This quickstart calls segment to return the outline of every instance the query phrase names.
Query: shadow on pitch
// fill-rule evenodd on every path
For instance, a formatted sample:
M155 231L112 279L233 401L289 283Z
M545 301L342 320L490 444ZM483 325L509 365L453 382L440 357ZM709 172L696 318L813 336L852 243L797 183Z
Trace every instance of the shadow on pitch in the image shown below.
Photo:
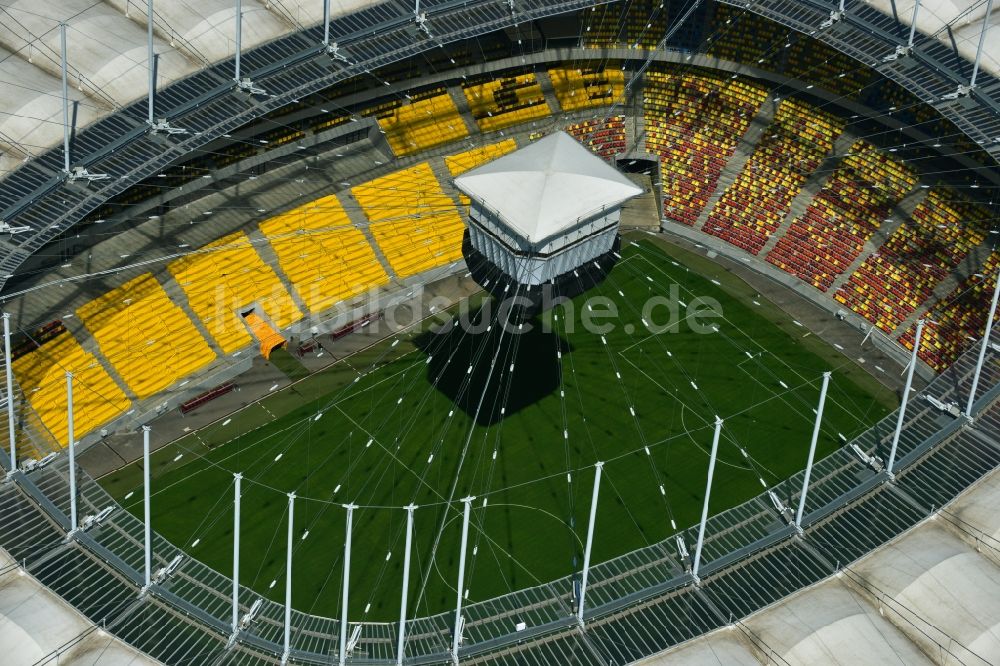
M426 332L415 340L417 347L432 358L428 364L428 380L454 404L483 426L492 425L554 393L561 384L559 351L564 356L572 350L570 343L554 333L544 331L536 319L528 331L504 334L499 326L493 326L490 331L468 332L457 326L444 333Z

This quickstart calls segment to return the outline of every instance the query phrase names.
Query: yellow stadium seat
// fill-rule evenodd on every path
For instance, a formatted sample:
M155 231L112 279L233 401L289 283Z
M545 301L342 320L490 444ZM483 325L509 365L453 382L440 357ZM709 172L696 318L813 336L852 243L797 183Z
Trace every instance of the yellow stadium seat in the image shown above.
M397 276L406 277L460 259L464 225L453 200L443 191L428 163L424 162L410 168L395 172L352 188L352 193L371 223L369 228Z
M59 445L66 446L68 441L67 400L65 372L73 372L74 420L75 437L79 439L124 413L132 404L121 389L93 355L85 351L69 332L64 332L37 349L15 360L12 365L17 382L44 426Z
M184 311L173 303L152 274L147 273L136 278L77 309L77 314L90 331L107 359L139 399L150 397L210 364L216 356Z
M250 344L251 338L245 327L238 319L238 311L256 303L280 329L302 319L302 314L272 269L259 256L244 232L237 232L204 246L201 250L170 263L167 267L187 296L192 309L200 318L223 352L228 354Z
M448 92L417 100L396 107L387 115L379 114L378 123L395 155L404 156L468 136L465 124Z
M388 277L365 236L361 231L353 227L336 196L330 195L262 222L260 228L271 244L278 258L281 269L292 283L307 308L314 313L324 311L335 304L388 282Z

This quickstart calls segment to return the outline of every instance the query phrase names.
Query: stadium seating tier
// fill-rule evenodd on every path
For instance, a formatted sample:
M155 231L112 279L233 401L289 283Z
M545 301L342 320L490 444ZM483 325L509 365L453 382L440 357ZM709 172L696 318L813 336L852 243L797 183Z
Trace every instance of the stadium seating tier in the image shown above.
M351 192L370 221L370 230L395 273L401 277L407 277L462 258L461 246L465 227L454 202L442 189L429 164L424 162L410 168L400 170L352 188Z
M843 287L835 294L835 299L870 321L885 332L891 332L929 297L938 283L950 274L969 253L986 238L985 228L989 215L987 210L968 201L951 189L934 188L915 209L911 217L902 224L875 253L869 256Z
M131 402L115 381L106 371L94 355L86 351L69 332L64 332L44 345L14 361L12 367L17 382L30 405L52 437L61 446L68 446L67 394L65 372L73 372L74 422L74 436L78 439L115 419L129 409Z
M321 312L340 302L387 283L388 277L363 233L351 224L345 211L336 196L329 195L262 222L260 226L262 233L267 237L277 256L281 270L289 279L305 305L311 313Z
M148 398L209 365L217 357L185 312L172 301L152 274L146 273L78 308L77 314L90 331L104 355L139 400Z
M738 177L727 189L713 208L703 228L706 233L716 236L754 255L759 254L770 237L780 226L809 175L814 172L831 149L843 126L842 122L808 104L787 98L778 105L773 122L764 130L763 135Z
M593 69L560 69L547 70L556 98L562 110L567 112L590 108L609 106L624 103L625 76L623 71L619 68Z
M510 126L547 117L551 112L536 76L532 73L506 76L478 83L467 83L462 86L472 115L482 132L489 132L503 129Z
M302 314L272 268L262 260L244 232L238 232L219 239L205 246L198 251L168 264L168 269L187 296L190 305L224 353L232 353L250 344L253 340L237 314L255 305L261 308L276 326L284 328L301 319Z
M647 151L660 156L664 214L667 218L685 225L693 225L714 189L722 171L766 96L766 90L757 83L707 72L697 73L649 69L646 74L644 97L645 142Z
M410 101L404 104L396 103L381 105L365 111L362 115L374 115L392 150L398 158L453 141L468 136L468 130L454 102L448 92L437 90L435 94Z
M767 256L767 261L823 292L827 291L833 283L861 254L865 244L881 226L897 204L916 185L916 174L901 162L884 154L868 142L858 141L849 150L846 156L800 218L796 219Z
M953 363L972 343L982 338L1000 263L1000 251L994 250L985 261L980 271L966 278L947 295L928 310L924 317L929 322L922 333L919 357L936 370L943 370ZM915 323L898 339L905 348L912 350L915 336Z
M597 155L605 158L609 158L626 151L625 116L619 115L613 117L583 121L565 127L565 131L589 148Z

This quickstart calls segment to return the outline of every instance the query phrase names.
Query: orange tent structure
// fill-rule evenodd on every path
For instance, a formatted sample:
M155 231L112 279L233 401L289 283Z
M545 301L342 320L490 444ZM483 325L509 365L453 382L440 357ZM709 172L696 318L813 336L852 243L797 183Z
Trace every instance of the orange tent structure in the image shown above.
M252 332L257 338L260 344L261 354L268 360L273 350L281 347L286 344L286 340L273 327L254 312L250 311L242 316Z

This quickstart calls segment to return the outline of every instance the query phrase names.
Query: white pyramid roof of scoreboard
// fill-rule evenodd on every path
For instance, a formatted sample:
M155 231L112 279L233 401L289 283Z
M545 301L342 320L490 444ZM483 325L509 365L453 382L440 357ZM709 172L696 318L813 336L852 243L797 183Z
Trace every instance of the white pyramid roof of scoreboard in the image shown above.
M592 216L605 207L614 207L641 193L642 189L566 133L561 131L549 135L525 147L463 174L454 180L456 187L500 216L503 221L530 241L535 242L555 235L575 225L578 221Z

